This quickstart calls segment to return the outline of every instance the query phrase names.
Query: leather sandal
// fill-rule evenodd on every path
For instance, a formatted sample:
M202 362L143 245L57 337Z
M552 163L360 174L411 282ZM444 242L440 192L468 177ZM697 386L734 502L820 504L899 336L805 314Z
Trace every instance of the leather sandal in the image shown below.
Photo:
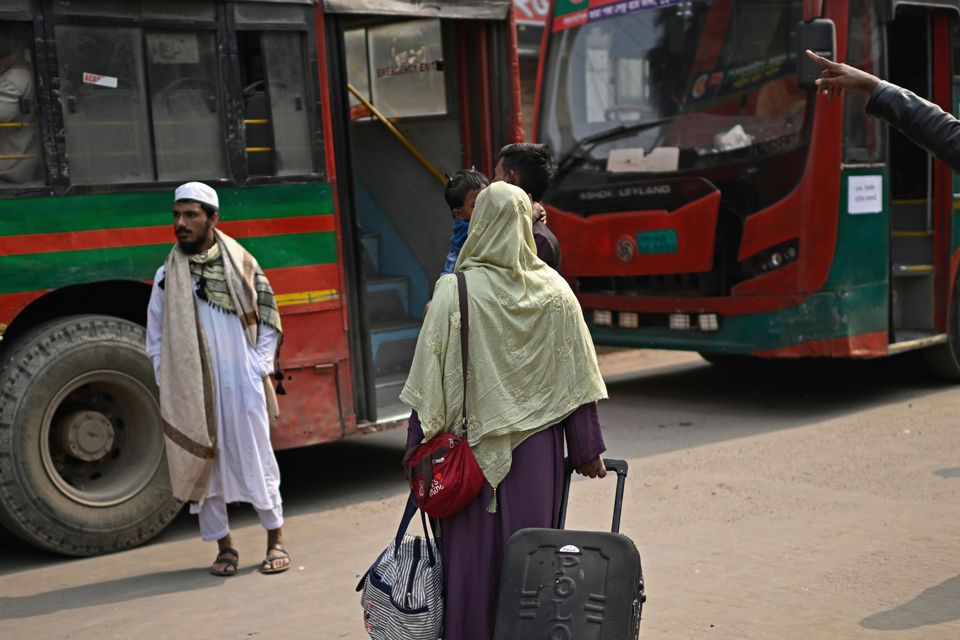
M260 572L267 575L281 573L286 571L290 568L291 560L289 553L281 544L269 544L267 550L267 556L261 564L260 568ZM287 565L280 568L274 568L272 565L273 561L287 559ZM270 557L270 551L276 551L282 555Z
M236 575L238 567L239 555L236 549L228 547L219 551L213 564L210 568L210 573L217 576L226 577ZM223 564L227 565L227 569L222 570L218 570L213 567L218 564Z

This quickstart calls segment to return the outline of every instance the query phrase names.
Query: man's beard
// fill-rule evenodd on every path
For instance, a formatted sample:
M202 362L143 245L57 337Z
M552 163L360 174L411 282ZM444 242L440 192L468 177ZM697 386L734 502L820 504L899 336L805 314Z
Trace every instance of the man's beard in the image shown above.
M183 253L188 255L192 255L196 254L200 252L200 247L203 242L203 239L195 241L178 241L178 245Z
M183 254L192 255L199 253L201 245L206 241L209 235L209 232L212 226L212 221L208 220L203 235L197 240L192 241L178 240L178 244Z

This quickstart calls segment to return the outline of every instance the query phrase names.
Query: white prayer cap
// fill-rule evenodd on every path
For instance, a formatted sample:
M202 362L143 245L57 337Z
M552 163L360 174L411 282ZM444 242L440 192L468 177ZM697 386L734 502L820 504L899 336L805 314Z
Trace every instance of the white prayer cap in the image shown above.
M218 196L215 190L204 183L198 182L189 182L178 187L175 192L175 202L186 199L192 200L210 205L219 211L219 203Z

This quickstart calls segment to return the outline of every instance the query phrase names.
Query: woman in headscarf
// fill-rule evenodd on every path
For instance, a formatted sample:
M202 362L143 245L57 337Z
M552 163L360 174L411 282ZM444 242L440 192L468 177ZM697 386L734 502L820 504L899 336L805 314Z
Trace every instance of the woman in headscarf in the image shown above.
M486 480L480 494L460 512L441 520L440 539L445 587L444 640L489 640L493 633L498 587L506 542L515 531L528 527L557 527L563 475L564 435L570 457L578 472L593 477L606 475L600 456L604 450L595 402L607 397L593 346L578 302L564 279L537 257L532 230L531 198L517 187L498 181L480 193L455 270L465 272L468 292L469 355L467 394L468 440ZM461 433L463 386L459 338L460 320L456 275L445 275L439 280L419 338L411 371L400 398L414 409L409 422L408 449L444 432Z

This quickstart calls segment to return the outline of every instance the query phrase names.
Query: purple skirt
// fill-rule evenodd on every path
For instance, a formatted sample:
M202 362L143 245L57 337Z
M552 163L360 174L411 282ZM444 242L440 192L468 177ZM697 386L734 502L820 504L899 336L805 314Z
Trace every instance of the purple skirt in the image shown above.
M514 450L511 469L497 490L498 512L491 514L486 510L493 498L493 488L485 482L480 495L459 512L440 521L440 542L443 565L445 593L443 640L488 640L493 636L498 588L506 544L512 534L525 527L555 528L558 522L563 478L564 434L571 459L575 467L590 461L605 451L595 403L580 407L565 420L529 438ZM415 446L424 438L418 415L413 411L409 423L407 446Z

